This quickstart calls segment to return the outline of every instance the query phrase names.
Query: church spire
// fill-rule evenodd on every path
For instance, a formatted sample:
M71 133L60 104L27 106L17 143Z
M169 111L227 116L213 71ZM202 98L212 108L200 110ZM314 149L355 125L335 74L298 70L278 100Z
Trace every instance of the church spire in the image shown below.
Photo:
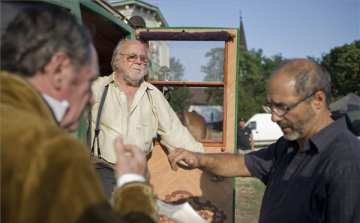
M240 45L241 47L242 45L247 52L247 47L245 35L244 26L242 22L242 15L240 10Z

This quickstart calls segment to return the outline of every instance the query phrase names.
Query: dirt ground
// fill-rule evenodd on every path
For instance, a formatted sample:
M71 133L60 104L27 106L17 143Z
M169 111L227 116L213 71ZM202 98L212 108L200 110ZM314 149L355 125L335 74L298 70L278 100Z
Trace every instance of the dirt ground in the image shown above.
M236 178L235 201L235 223L257 223L259 215L261 203L263 195L265 188L264 184L256 178L249 178L239 177Z

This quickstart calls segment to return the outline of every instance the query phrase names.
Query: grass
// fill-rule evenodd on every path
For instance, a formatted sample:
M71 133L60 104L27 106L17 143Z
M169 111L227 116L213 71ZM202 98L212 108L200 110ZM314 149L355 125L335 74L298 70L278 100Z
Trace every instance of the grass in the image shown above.
M255 178L249 178L239 177L236 178L235 201L235 223L257 223L259 215L261 203L264 194L265 186L262 182Z

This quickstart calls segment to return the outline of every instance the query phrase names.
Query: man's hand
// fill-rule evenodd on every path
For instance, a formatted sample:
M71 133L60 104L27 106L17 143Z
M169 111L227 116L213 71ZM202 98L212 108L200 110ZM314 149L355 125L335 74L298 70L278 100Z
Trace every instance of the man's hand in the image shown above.
M192 169L194 168L198 168L200 164L200 158L199 154L192 152L186 150L181 148L176 148L166 143L162 140L160 142L161 146L162 145L166 148L167 148L169 152L168 156L171 166L174 171L177 171L178 168L176 164L178 161L181 165L183 161L185 163L187 167Z
M117 158L117 162L114 167L116 179L117 179L123 175L129 173L138 174L145 177L146 165L146 159L145 157L137 147L132 145L124 145L122 139L120 138L116 138L115 141L114 145Z

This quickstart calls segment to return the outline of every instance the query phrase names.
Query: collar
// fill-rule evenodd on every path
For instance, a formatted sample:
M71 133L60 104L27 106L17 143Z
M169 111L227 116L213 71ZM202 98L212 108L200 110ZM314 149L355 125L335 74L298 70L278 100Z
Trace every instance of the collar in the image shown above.
M111 83L116 83L115 80L115 73L114 71L111 75L107 76L106 80L104 82L104 86L109 85Z
M344 117L343 117L335 121L334 121L334 122L327 126L309 139L305 144L305 151L309 149L314 146L318 151L320 153L325 151L325 149L329 147L329 145L333 144L334 140L341 134L345 131L347 130L347 126L346 121Z
M41 95L41 93L20 74L1 70L0 81L1 100L1 104L7 104L15 107L22 110L35 114L53 125L58 125L53 112L49 105Z
M59 101L52 97L48 95L44 94L42 94L42 96L48 104L49 106L52 110L56 119L59 123L61 122L69 106L69 104L66 100L60 101Z

